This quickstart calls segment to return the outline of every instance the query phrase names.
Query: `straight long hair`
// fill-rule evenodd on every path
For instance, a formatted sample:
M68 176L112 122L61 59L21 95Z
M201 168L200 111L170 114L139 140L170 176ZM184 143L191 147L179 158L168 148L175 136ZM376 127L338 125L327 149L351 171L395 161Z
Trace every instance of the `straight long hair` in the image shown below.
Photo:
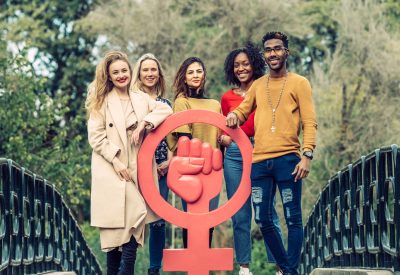
M183 62L179 68L179 69L175 77L174 83L173 86L175 93L175 99L179 97L189 97L190 95L190 89L186 82L186 72L189 66L194 63L198 63L201 65L204 72L204 77L199 90L200 94L204 94L205 93L206 71L205 65L201 59L197 57L190 57L183 61Z
M160 62L159 61L154 55L150 53L146 53L140 57L139 58L135 64L133 70L132 76L132 80L130 90L134 91L136 90L140 90L146 92L146 89L143 83L140 79L140 73L142 62L146 60L152 60L156 62L158 67L159 74L159 78L157 82L155 87L157 96L164 97L166 92L166 87L164 73L163 69Z

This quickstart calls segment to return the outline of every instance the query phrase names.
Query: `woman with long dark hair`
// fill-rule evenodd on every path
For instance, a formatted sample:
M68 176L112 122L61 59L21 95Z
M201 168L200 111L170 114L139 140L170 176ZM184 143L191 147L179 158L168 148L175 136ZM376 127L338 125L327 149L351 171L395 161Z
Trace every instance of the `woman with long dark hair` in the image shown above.
M177 112L194 109L211 111L221 113L221 109L220 104L217 100L211 99L206 96L205 86L206 80L206 69L202 60L197 57L188 57L181 65L175 77L174 83L175 97L173 111ZM220 132L217 127L201 123L192 123L176 128L173 132L172 137L175 137L175 142L170 143L170 147L174 150L174 145L177 139L182 136L186 136L190 139L195 138L199 139L203 142L209 143L214 148L219 148L218 140ZM209 210L215 210L218 206L219 196L217 196L210 201L210 206ZM184 246L187 247L187 230L183 228L183 236ZM212 234L214 228L210 228L210 235L209 244L211 247ZM182 200L183 207L186 212L186 203Z

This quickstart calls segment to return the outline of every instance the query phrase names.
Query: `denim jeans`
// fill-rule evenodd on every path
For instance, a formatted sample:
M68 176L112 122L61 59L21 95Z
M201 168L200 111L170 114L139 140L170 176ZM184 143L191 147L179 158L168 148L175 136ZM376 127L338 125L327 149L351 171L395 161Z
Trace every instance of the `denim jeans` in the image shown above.
M266 246L270 247L273 255L277 263L285 274L298 274L297 270L303 241L303 233L301 209L301 194L302 184L301 179L294 183L294 176L291 174L298 163L300 159L296 154L292 153L279 157L262 161L257 163L253 163L251 172L252 188L252 199L255 212L255 221L260 227L264 240ZM282 239L273 221L273 200L277 186L282 199L284 214L288 230L288 247L286 252Z
M251 223L252 213L251 198L249 198L242 207L232 218L234 238L234 243L236 258L236 262L239 264L247 264L251 262ZM235 142L232 142L230 146L226 149L224 161L224 176L226 184L227 196L229 200L232 197L238 188L241 180L243 167L242 155L241 154L239 148ZM281 233L278 216L274 207L272 211L273 220L277 230ZM269 262L275 263L275 260L268 246L266 248Z
M165 246L165 239L166 235L165 220L161 219L150 224L149 237L149 246L150 264L149 269L161 269L162 263L163 250ZM169 189L167 185L167 175L160 177L159 182L159 188L160 194L164 199L164 200L168 201L168 197Z
M132 236L129 242L122 245L122 253L116 248L108 252L107 253L107 275L134 275L134 268L136 259L136 255L138 244L133 236Z

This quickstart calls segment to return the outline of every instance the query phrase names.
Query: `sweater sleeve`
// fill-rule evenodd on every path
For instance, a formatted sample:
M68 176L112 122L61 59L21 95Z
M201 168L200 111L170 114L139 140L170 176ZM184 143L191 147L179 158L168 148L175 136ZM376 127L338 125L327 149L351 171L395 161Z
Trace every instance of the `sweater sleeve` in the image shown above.
M249 116L256 108L256 92L257 86L253 84L248 91L244 99L240 105L233 111L238 117L240 121L241 125L242 124L247 120Z
M316 146L316 138L317 126L316 115L313 101L312 96L312 92L310 84L308 80L304 78L299 86L299 90L297 92L298 96L299 108L303 130L303 151L313 151Z
M187 99L183 97L180 97L175 100L173 109L174 113L189 110L191 109L189 103ZM187 124L182 126L181 126L173 130L172 132L175 133L175 132L182 133L192 134L191 124Z

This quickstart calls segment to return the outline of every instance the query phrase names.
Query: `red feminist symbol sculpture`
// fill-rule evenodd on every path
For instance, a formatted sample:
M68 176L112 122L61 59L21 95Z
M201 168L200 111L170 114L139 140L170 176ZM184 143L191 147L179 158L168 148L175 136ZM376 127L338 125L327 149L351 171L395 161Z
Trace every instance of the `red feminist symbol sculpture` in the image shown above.
M209 229L225 221L238 211L250 195L250 174L252 146L248 138L242 130L228 128L225 124L225 117L218 113L202 110L191 110L177 113L171 116L155 130L147 136L141 147L138 158L138 178L142 193L150 207L161 217L173 224L188 229L188 249L164 249L164 271L187 271L189 275L207 275L212 270L233 270L233 250L229 248L209 248ZM220 152L211 148L209 144L203 143L197 139L190 140L182 137L178 142L178 149L177 156L172 159L168 174L168 186L188 203L188 212L181 211L173 207L161 197L155 185L152 172L153 157L156 147L165 136L174 129L182 125L190 123L206 123L216 126L229 134L238 145L243 159L243 169L241 183L232 198L222 206L209 213L208 202L220 192L222 183L222 156Z

